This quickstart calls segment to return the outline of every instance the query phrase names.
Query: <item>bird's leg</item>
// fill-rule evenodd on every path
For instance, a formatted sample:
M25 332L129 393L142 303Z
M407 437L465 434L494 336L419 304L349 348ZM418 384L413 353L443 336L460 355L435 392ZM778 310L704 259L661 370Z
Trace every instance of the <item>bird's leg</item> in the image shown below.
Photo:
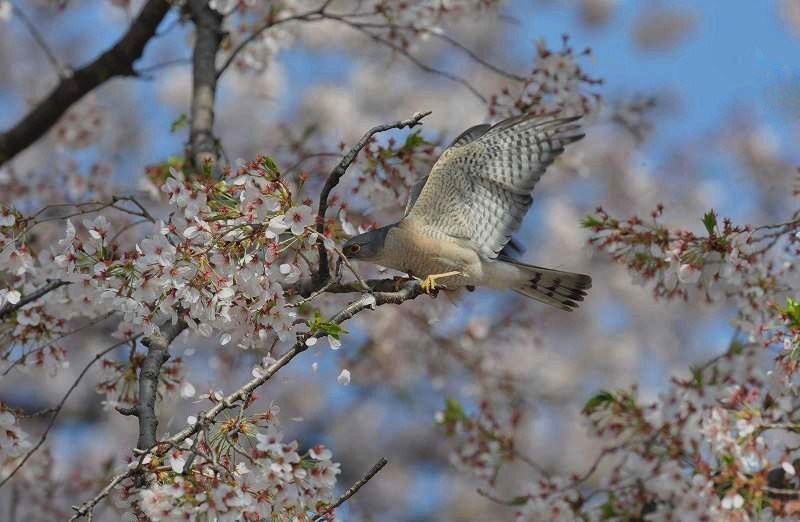
M442 278L460 275L464 275L459 271L445 272L447 273L434 274L428 275L425 279L421 284L422 289L427 293L430 294L437 289L437 285L436 280Z

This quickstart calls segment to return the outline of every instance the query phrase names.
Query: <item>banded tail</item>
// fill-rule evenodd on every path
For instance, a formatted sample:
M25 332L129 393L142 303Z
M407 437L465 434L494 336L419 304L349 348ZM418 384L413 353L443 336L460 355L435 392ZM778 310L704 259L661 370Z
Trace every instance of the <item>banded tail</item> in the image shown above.
M578 302L582 301L587 294L587 290L591 288L591 277L587 275L549 269L527 264L502 256L497 259L511 264L522 270L528 277L512 290L532 299L566 311L571 311L578 306Z

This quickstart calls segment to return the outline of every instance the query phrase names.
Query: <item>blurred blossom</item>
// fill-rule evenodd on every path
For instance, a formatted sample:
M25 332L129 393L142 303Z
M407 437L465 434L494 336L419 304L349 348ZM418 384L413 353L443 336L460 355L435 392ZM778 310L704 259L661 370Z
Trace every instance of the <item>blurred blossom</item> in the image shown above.
M586 25L590 27L601 27L607 25L611 19L618 0L581 0L579 4L579 13L581 21Z
M664 7L654 9L646 9L639 19L634 31L633 38L640 49L651 51L662 51L672 49L683 41L696 26L696 17L691 11L683 9L668 9Z

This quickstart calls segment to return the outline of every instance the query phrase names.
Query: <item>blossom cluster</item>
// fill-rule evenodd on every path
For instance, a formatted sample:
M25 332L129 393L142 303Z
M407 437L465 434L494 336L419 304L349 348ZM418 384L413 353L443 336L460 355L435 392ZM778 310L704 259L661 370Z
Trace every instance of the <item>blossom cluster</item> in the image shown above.
M292 339L304 326L297 320L299 309L291 303L292 288L317 262L317 232L310 202L293 194L303 186L283 178L270 158L260 158L228 172L222 181L199 177L187 180L179 168L166 166L152 169L150 175L173 212L166 221L156 219L136 201L124 198L74 205L76 211L63 218L40 218L43 210L27 216L12 207L0 206L0 266L8 276L0 298L9 311L3 319L11 326L2 332L7 347L0 358L4 373L17 368L43 368L52 373L69 364L63 339L75 332L114 317L116 326L115 337L128 344L128 356L121 358L110 356L102 359L98 391L106 395L106 407L131 406L136 402L136 376L144 358L135 340L142 335L153 335L165 321L185 321L192 335L215 339L221 345L233 344L244 348ZM183 375L181 358L172 358L161 371L159 393L178 391L185 397L193 396L193 387ZM132 225L115 219L106 211L122 211L151 223L152 231L134 242L122 243L119 236ZM31 232L50 221L64 223L65 235L43 246ZM21 299L50 285L55 286L38 298L20 304ZM331 220L324 234L341 234L341 229ZM340 345L337 331L327 337L334 349ZM327 236L322 240L329 249L334 244ZM76 327L76 319L87 319L85 323Z
M595 88L603 81L587 74L581 64L581 59L591 54L589 48L577 53L569 43L569 38L564 36L561 49L555 50L549 48L543 40L537 41L537 52L532 73L525 77L522 87L504 88L501 93L490 97L489 110L491 116L505 116L533 110L550 111L561 109L567 114L583 115L596 111L601 99Z
M339 208L339 220L346 235L353 235L359 232L347 215L372 214L386 210L394 210L407 199L411 187L421 179L435 159L436 150L433 144L424 139L419 132L412 132L401 142L391 137L384 143L372 141L364 148L354 166L352 174L342 184L343 192L359 198L334 196L330 199L332 208ZM361 209L357 201L369 202L369 211Z
M115 502L117 508L144 516L153 521L188 520L312 520L311 515L323 511L332 501L332 493L340 470L338 463L333 462L331 450L319 444L300 452L298 440L287 441L278 419L279 409L274 403L266 412L255 415L240 414L222 421L216 431L205 429L195 436L196 440L187 439L181 446L170 449L163 457L146 456L141 463L151 482L139 490L133 482L122 485L116 493ZM140 466L138 458L130 464Z
M583 220L583 226L592 232L589 242L592 246L609 254L614 260L623 264L634 274L634 282L642 285L653 282L655 296L668 298L681 297L687 299L691 290L698 289L710 300L721 297L726 290L741 284L743 276L749 269L753 254L757 249L750 228L735 226L727 218L719 227L714 211L709 212L704 219L709 236L699 236L687 230L670 230L658 221L663 212L663 206L658 206L646 220L635 216L623 221L613 218L601 208Z
M515 457L512 432L517 420L511 418L509 423L501 422L495 415L487 402L481 403L478 415L468 416L461 405L452 399L448 399L444 410L436 414L436 420L444 429L448 437L455 438L456 448L451 454L451 463L458 469L468 472L479 481L492 485L502 465Z
M132 251L116 252L110 241L109 221L102 215L84 222L88 238L79 234L71 221L67 221L67 233L54 250L54 263L63 270L58 276L72 283L68 291L69 299L93 301L119 312L123 317L117 333L124 337L137 330L151 336L164 319L185 320L193 332L205 338L217 334L221 345L234 340L244 348L274 335L283 340L293 335L296 312L287 306L283 285L296 283L311 261L318 234L313 229L314 218L310 206L293 200L291 193L265 159L243 166L224 181L187 181L181 172L172 169L161 189L178 210L167 222L155 221L152 233L140 241Z
M519 520L572 520L579 517L588 520L624 519L642 517L648 520L751 520L748 513L759 511L770 520L788 520L798 509L792 495L783 498L779 492L794 488L795 471L789 437L767 438L765 432L775 430L789 433L794 432L796 400L792 391L770 377L764 370L764 353L759 346L734 343L726 354L696 368L689 379L673 379L673 386L655 403L643 404L637 398L636 390L599 393L588 401L584 409L591 433L604 443L599 456L584 474L569 477L549 476L534 482L520 499ZM598 475L600 465L610 471Z

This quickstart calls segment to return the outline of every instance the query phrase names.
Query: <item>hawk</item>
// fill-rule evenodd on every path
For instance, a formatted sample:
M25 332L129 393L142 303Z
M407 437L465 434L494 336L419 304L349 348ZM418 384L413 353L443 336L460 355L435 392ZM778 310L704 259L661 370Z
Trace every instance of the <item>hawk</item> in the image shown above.
M341 249L346 257L383 265L423 279L422 287L429 294L441 286L449 290L465 287L469 289L480 286L501 290L509 289L534 300L568 311L576 307L591 286L591 276L528 265L512 258L509 251L517 248L510 237L518 229L532 202L531 191L546 169L566 147L584 136L577 121L581 116L559 117L557 112L543 115L526 114L506 119L493 125L484 124L471 127L458 136L436 161L429 175L412 187L403 217L400 221L353 237Z

